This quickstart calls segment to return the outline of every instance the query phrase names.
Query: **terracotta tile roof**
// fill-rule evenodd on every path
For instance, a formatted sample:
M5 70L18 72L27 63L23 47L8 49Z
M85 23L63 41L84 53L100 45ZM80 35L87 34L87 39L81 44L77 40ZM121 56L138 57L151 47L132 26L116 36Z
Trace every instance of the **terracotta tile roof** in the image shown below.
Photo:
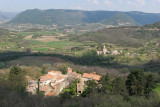
M47 94L47 96L51 96L55 95L55 92L49 92L51 93Z
M60 80L64 78L62 76L58 76L58 77L55 79L59 81Z
M40 77L40 81L45 81L53 78L54 76L50 74L46 74L46 75Z
M49 88L49 86L45 86L40 90L46 92Z
M84 73L82 77L85 78L93 79L96 80L100 80L101 76L93 73Z
M47 73L52 72L50 73L55 73L56 74L58 72L54 71L50 71Z

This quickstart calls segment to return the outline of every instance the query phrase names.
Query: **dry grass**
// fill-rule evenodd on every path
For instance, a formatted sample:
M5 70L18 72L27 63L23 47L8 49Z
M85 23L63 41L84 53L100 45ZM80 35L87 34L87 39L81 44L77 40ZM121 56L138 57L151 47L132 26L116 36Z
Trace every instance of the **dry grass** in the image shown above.
M32 36L34 35L29 35L24 38L26 40L32 39Z

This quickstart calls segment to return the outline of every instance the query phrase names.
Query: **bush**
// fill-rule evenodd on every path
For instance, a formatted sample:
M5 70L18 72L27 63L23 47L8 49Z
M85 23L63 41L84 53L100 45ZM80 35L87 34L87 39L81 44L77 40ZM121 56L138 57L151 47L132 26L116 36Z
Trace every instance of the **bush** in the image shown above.
M5 67L5 66L4 62L0 62L0 69Z

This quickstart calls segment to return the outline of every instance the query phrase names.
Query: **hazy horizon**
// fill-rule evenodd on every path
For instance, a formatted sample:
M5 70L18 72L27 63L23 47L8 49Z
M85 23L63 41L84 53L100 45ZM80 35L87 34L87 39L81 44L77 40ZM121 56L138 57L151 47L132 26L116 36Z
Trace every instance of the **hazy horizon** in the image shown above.
M160 6L160 0L122 0L26 0L28 1L22 0L12 0L14 1L6 0L0 0L0 11L5 12L19 12L24 11L28 9L39 9L43 10L50 9L68 9L79 10L96 11L102 10L103 11L121 11L125 12L132 11L138 11L150 13L160 13L160 9L159 4Z

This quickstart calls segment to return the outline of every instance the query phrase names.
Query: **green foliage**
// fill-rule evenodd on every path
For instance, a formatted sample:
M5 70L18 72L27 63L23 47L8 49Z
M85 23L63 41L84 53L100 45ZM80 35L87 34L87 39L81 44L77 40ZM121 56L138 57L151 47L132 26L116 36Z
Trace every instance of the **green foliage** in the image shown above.
M0 62L0 69L5 67L5 63L4 62Z
M147 95L151 92L154 87L155 81L154 82L154 77L151 75L145 75L143 70L135 69L136 70L132 70L130 74L128 76L126 82L126 86L128 91L130 95L139 95L139 96L143 95Z
M109 18L108 20L102 22L109 25L115 25L115 26L120 24L121 23L126 23L126 22L130 23L125 25L128 26L139 25L133 18L124 13L120 12L116 14Z
M82 47L73 47L72 46L71 51L81 51L85 49Z
M77 93L77 81L75 81L75 82L71 84L70 89L70 93L71 95L75 95L76 97Z
M94 80L90 80L86 82L86 84L87 88L82 92L81 96L84 97L88 96L95 91L96 91L97 84Z
M132 70L130 74L128 76L126 82L127 89L130 95L143 95L144 93L145 85L146 81L144 75L144 71L142 70Z
M152 90L156 92L157 92L160 97L160 83L157 83L154 89Z
M35 34L32 36L32 39L35 39L42 36L43 35Z
M148 94L152 91L153 87L154 89L156 84L155 83L155 78L152 74L148 74L147 76L146 74L146 83L145 90L145 94Z
M0 38L2 36L6 36L10 35L10 34L9 30L4 29L0 28Z
M69 92L65 91L64 93L60 94L61 100L61 102L63 102L67 100L70 100L71 98L71 94Z
M12 66L10 69L10 75L17 75L21 73L22 71L22 69L18 66Z
M24 71L18 66L12 66L10 69L9 80L10 80L12 84L13 84L15 85L11 88L21 93L24 93L25 91L26 82L25 75L25 71Z
M69 65L66 63L58 63L56 66L57 69L63 73L61 74L67 74L68 73L68 69Z
M82 73L78 68L76 71L75 69L75 72L83 75L83 71Z
M44 74L46 74L50 69L51 71L51 64L43 64L42 67L42 71L40 71Z
M106 75L101 77L100 82L99 82L102 86L100 90L101 92L106 93L107 91L111 91L112 89L112 87L111 82L112 84L110 76L108 74Z
M126 89L125 82L122 78L118 77L113 80L111 86L112 84L112 88L111 92L114 94L119 94L124 95L126 93Z

